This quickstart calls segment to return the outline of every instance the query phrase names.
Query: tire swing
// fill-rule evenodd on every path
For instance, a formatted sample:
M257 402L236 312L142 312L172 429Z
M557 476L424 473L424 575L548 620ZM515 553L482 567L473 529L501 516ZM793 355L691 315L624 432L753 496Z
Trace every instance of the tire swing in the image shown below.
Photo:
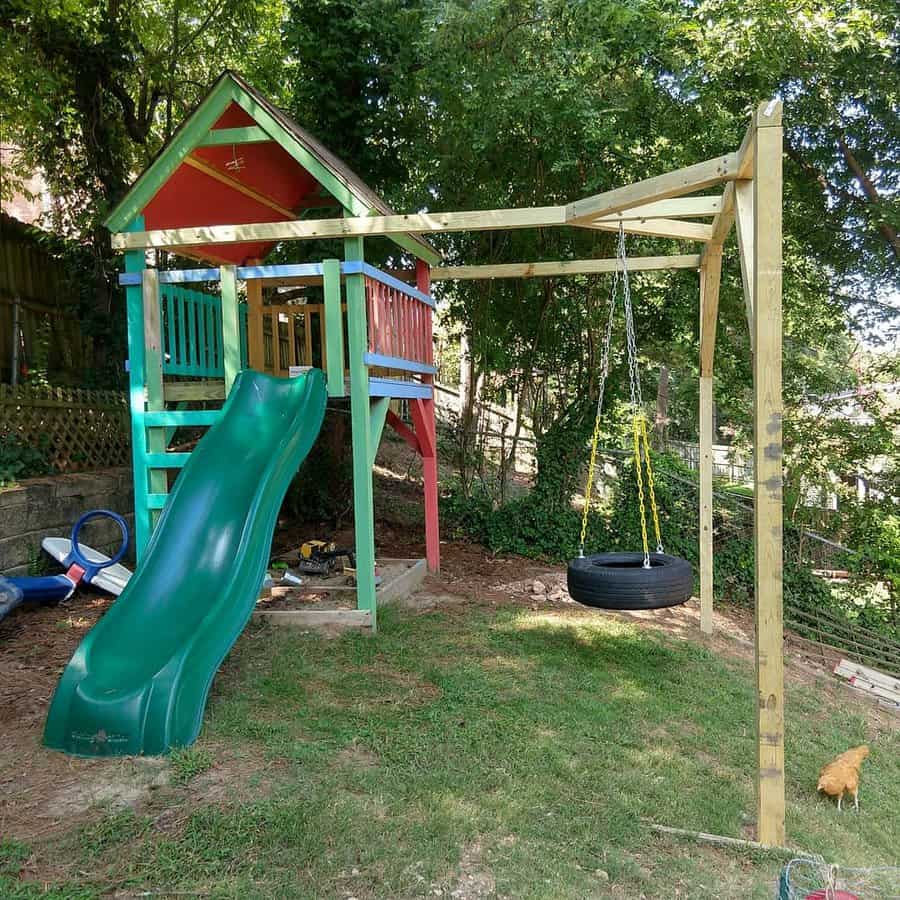
M649 446L647 421L643 408L639 379L624 231L620 224L618 243L618 264L610 297L608 318L602 351L599 393L592 439L581 531L579 556L569 562L567 570L568 592L574 600L586 606L611 610L637 610L660 609L685 603L693 594L693 574L690 562L665 553L662 544ZM599 440L603 399L609 364L609 353L614 316L620 285L623 297L631 399L634 467L637 481L642 533L643 552L620 552L585 555L584 550ZM656 551L650 553L644 494L644 468L656 542Z

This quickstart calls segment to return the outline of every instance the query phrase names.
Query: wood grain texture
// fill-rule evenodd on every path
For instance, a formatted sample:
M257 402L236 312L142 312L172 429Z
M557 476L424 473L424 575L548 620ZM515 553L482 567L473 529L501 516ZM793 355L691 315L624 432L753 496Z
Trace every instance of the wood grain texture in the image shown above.
M162 342L162 329L158 270L145 268L142 273L143 329L144 339L144 376L146 396L146 408L148 412L164 409ZM168 490L166 473L159 470L150 470L148 475L145 463L142 472L137 473L138 477L149 479L149 493L165 494ZM165 453L167 442L165 428L149 428L143 438L150 453ZM159 517L159 510L152 510L150 515L151 535Z
M434 267L431 271L431 281L466 280L501 278L524 278L569 275L603 274L617 271L618 259L598 259L572 260L444 267ZM628 261L629 271L645 271L677 269L697 269L700 264L700 256L695 254L683 255L644 257L630 257Z
M227 397L241 367L240 350L240 329L236 277L236 267L231 264L220 268L220 281L222 324L222 352L224 371L224 384Z
M715 345L718 315L722 260L722 246L710 245L703 257L700 269L700 368L701 376L711 376L713 371Z
M709 242L712 237L712 226L706 224L666 218L643 218L638 220L624 220L620 223L598 220L588 223L581 223L581 227L585 227L594 230L617 232L620 227L629 234L660 237L701 242Z
M756 654L758 701L758 840L767 845L784 845L785 835L783 624L782 592L783 588L782 403L782 136L780 104L761 106L756 115L753 189L754 223L753 291L755 348L754 359L755 574Z
M566 225L564 206L534 208L392 215L388 216L365 216L238 225L222 225L137 232L118 232L111 237L114 249L161 248L264 241L321 239L360 236L438 233L474 230L499 230Z
M753 201L753 183L748 181L734 182L735 217L746 315L751 338L751 353L755 346L755 338L753 326L753 266L754 244Z
M681 169L675 170L574 202L566 208L566 217L569 224L580 224L639 205L688 194L736 178L740 161L737 153L729 153Z
M699 450L700 454L699 483L700 491L699 524L700 602L700 627L702 633L709 635L713 633L713 568L714 564L713 547L713 406L713 380L711 375L701 376L699 388Z

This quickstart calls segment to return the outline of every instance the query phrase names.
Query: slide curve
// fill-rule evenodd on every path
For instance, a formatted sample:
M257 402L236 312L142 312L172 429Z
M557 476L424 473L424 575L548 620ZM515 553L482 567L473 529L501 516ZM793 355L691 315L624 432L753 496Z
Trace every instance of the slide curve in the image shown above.
M291 480L316 439L323 420L327 395L323 373L314 369L295 379L281 379L248 370L240 373L218 419L193 451L176 482L140 564L119 598L83 640L65 670L53 698L43 735L46 746L80 756L153 755L191 744L198 735L212 678L252 613L269 559L272 536L281 504Z

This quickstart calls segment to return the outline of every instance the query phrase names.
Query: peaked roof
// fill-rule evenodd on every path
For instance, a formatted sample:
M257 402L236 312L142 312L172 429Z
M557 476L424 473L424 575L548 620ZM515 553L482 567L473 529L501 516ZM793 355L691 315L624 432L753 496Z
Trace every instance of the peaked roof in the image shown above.
M352 215L392 214L391 208L354 171L299 124L236 73L226 70L142 173L104 222L111 231L171 228L286 221L310 216L310 211L337 206L349 210ZM271 242L197 246L184 253L214 263L244 263L250 259L263 259L275 244ZM395 235L391 239L416 256L436 264L441 255L420 235Z

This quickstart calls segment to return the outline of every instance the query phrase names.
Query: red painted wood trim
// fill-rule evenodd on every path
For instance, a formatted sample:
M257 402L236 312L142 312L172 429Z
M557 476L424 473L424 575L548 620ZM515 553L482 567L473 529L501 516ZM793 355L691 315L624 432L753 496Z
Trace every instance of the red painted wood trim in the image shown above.
M438 478L436 447L436 432L434 399L412 399L410 403L410 411L422 444L426 543L426 556L428 568L432 572L439 572L440 560Z
M418 435L391 410L387 410L386 421L406 442L417 454L422 455L422 449Z

